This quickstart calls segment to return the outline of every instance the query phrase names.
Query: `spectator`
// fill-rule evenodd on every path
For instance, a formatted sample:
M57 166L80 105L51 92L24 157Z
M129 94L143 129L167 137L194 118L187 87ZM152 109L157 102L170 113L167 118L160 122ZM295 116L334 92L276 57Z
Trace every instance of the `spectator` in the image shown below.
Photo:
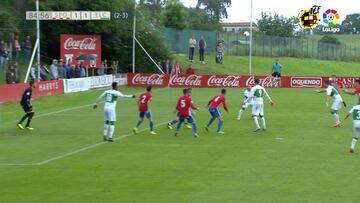
M277 58L276 57L275 62L272 67L272 70L273 84L271 85L275 86L275 81L278 80L279 82L279 87L281 87L281 78L280 80L281 76L282 66L279 62L279 59Z
M65 71L67 80L68 79L70 79L74 77L74 71L72 65L69 63L68 62L65 66Z
M83 62L81 62L79 67L80 69L80 76L81 78L86 77L86 69L84 65L83 66Z
M221 64L223 63L224 51L224 42L222 41L218 41L216 49L217 53L216 58L216 63Z
M54 59L52 62L51 67L50 65L51 76L51 80L57 80L59 76L58 67L58 61Z
M5 68L6 62L8 55L6 45L7 44L3 41L5 40L0 40L0 70L3 70Z
M30 38L30 36L26 36L26 40L23 42L23 46L24 54L25 62L29 62L31 54L32 48L32 44Z
M43 81L47 80L47 76L50 71L48 70L45 64L43 64L40 69L40 79Z
M199 41L199 49L200 59L200 63L205 64L205 60L204 57L206 46L206 42L203 36L202 35Z
M15 64L9 64L8 69L6 72L6 80L7 84L12 84L19 83L20 81L20 75L19 71L17 67L17 63L13 63Z
M161 61L158 61L157 65L154 67L155 71L159 73L163 73L161 71L165 72L164 73L166 72L162 70L162 66Z
M116 60L112 61L111 67L112 73L113 74L117 74L118 70L118 67L119 61L114 61Z
M73 71L74 69L74 78L80 78L80 71L81 73L80 68L80 64L78 64L74 67Z
M34 81L38 80L37 79L37 70L36 72L37 67L37 63L36 63L31 67L30 71L31 79Z
M13 50L12 55L13 53L13 58L14 60L18 60L19 56L19 52L21 51L21 47L19 39L19 36L15 36L13 43Z
M193 62L194 53L196 44L197 43L195 38L193 35L189 40L189 61Z
M9 52L8 59L11 60L12 60L13 50L14 44L13 44L15 37L13 32L10 32L9 35L8 46L9 44Z
M171 72L171 67L170 60L166 60L166 62L163 66L163 70L166 74L170 74Z
M106 66L105 60L103 61L102 62L100 66L97 70L97 75L99 75L100 76L105 74L105 70Z
M176 74L180 74L181 72L181 67L178 61L176 61L176 62L173 66L171 72L171 74L174 74L172 75Z
M58 69L58 75L59 73L58 79L66 79L66 72L64 64L62 59L59 60Z
M193 68L192 64L189 64L189 66L186 71L186 74L190 75L194 75L195 74L195 70Z

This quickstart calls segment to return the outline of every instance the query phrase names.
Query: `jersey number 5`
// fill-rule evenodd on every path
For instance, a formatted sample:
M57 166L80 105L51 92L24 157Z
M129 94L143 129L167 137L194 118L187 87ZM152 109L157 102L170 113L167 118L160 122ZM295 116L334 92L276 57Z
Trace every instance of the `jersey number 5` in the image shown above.
M185 102L187 101L184 100L180 100L180 107L185 108L186 104Z

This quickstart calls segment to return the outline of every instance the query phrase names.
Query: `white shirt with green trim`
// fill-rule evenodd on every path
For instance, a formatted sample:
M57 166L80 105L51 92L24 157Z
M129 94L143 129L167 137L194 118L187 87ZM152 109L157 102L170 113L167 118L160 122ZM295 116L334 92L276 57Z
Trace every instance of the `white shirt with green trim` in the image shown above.
M337 100L343 101L343 100L337 89L334 86L330 85L326 88L326 92L327 96L331 96L334 101Z
M264 103L263 96L265 95L271 103L272 102L273 102L269 95L265 89L265 88L259 85L255 85L255 86L251 88L250 95L248 101L252 101L249 99L253 99L253 103L256 104L262 104Z
M96 102L97 106L99 102L105 97L105 102L104 109L107 108L111 108L115 109L116 108L117 100L118 97L125 98L132 98L132 95L125 95L120 92L116 90L107 90L99 96Z

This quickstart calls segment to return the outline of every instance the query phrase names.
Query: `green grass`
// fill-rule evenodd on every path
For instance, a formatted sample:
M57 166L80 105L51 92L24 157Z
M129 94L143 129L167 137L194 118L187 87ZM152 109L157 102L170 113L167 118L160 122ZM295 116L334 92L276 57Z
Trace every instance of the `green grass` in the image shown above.
M248 108L240 122L235 119L242 97L242 89L228 89L228 98L231 114L224 114L226 134L219 136L214 133L216 122L208 134L203 128L210 116L204 106L211 97L218 93L220 89L193 89L193 101L202 108L196 115L200 135L200 139L193 138L191 130L182 129L178 138L173 136L174 132L167 129L162 125L155 127L159 135L151 136L147 130L137 135L132 135L113 143L105 144L41 165L17 166L5 166L4 163L38 163L101 142L102 138L102 109L93 110L89 104L93 103L102 90L40 98L32 103L37 113L32 123L36 130L32 132L18 130L15 126L17 119L23 115L18 103L10 103L0 104L0 181L0 202L108 202L207 202L357 202L360 197L356 184L360 179L356 173L360 165L358 161L359 153L349 155L348 150L353 134L350 120L343 123L343 127L335 129L330 127L333 121L324 103L324 95L315 94L312 89L268 89L276 104L273 108L266 104L265 111L268 128L266 132L253 133L253 125ZM176 100L180 93L181 89L163 89L154 91L154 99L151 107L156 125L165 122L175 117L172 113ZM132 99L118 101L116 137L129 134L137 119L136 101ZM124 93L139 92L143 89L121 88ZM88 106L58 113L48 114L52 112L84 105ZM344 98L350 104L355 102L356 98L347 96ZM343 117L347 109L343 109L340 116ZM141 128L147 128L147 121Z
M359 76L359 72L360 62L350 62L332 61L308 59L292 58L280 58L280 62L283 66L283 70L282 74L285 76L323 76L335 74L339 76ZM225 56L223 64L215 64L215 55L207 55L205 58L207 64L200 64L198 61L198 55L195 56L196 61L193 65L196 70L200 73L223 74L228 74L249 75L249 57L229 56ZM275 58L261 57L253 57L252 64L252 75L267 75L271 74L272 65ZM189 64L185 55L176 55L175 58L179 60L182 66L186 68Z

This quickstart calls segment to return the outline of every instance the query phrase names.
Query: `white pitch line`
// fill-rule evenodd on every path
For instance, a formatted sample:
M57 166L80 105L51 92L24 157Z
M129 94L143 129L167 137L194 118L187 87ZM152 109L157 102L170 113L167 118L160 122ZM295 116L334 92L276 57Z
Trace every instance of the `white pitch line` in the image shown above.
M101 145L107 144L109 142L100 142L98 143L84 147L79 149L62 155L55 157L49 159L38 163L35 164L37 165L43 165L51 162L54 161L65 158L66 157L94 148ZM114 142L115 141L121 140L132 135L135 135L132 133L124 135L114 138ZM155 127L157 127L168 123L168 121L155 125ZM146 128L141 130L140 129L139 133L149 130L149 128Z
M67 108L60 110L52 112L45 113L37 115L35 113L35 119L41 117L48 116L56 114L65 112L73 110L80 109L94 105L94 103L90 104L74 107ZM9 124L13 123L18 122L18 120L14 120L12 121L5 122L2 124ZM159 89L154 90L156 91L159 91L168 89L170 88L163 88ZM144 91L135 93L136 94L142 93Z
M62 159L79 153L105 144L108 144L108 142L98 142L98 143L86 146L77 150L72 151L59 156L54 157L40 162L34 163L25 163L21 164L13 163L0 163L0 166L27 166L44 165L54 161ZM133 133L129 133L129 134L122 135L113 139L116 141L121 140L127 137L134 135ZM168 123L168 121L155 125L155 127L161 126ZM146 128L141 130L140 129L139 133L149 130L149 128Z

